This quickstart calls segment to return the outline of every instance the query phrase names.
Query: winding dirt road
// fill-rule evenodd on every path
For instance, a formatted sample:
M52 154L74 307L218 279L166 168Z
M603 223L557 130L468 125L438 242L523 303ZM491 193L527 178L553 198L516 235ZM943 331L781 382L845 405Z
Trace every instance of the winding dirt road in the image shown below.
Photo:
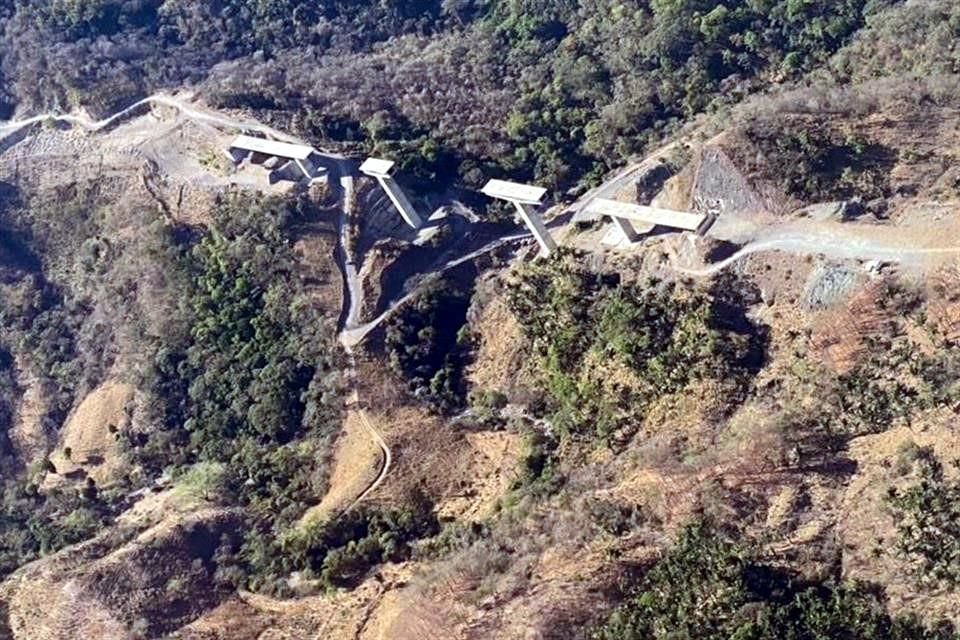
M303 140L258 122L236 118L198 107L187 100L162 93L158 93L138 101L110 116L100 120L93 120L84 114L69 114L47 113L0 124L0 139L32 125L47 122L63 122L77 126L91 132L101 131L123 120L136 114L137 110L145 106L156 105L174 108L187 118L196 122L201 122L219 127L259 133L281 141L297 144L307 144ZM343 155L333 154L324 154L336 158L343 159Z
M732 267L745 258L753 254L770 251L780 251L802 255L820 255L833 259L891 262L908 267L922 267L924 262L932 258L955 255L960 255L960 245L931 246L914 246L915 240L898 227L870 227L857 225L853 223L823 223L799 225L786 222L782 226L757 230L753 238L730 256L717 262L700 267L685 267L678 264L674 254L671 267L680 274L696 277L709 277Z

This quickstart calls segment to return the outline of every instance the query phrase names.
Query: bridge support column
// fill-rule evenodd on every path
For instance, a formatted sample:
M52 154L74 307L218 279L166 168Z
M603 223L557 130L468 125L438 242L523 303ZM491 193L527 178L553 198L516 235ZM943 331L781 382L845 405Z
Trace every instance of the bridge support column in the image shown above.
M630 220L614 216L611 216L615 226L619 229L623 236L628 242L633 243L638 241L640 237Z
M497 180L491 180L483 187L482 192L487 196L512 203L516 208L520 217L537 241L540 247L542 256L547 257L556 250L557 246L537 210L542 203L546 193L546 189L539 187Z
M422 226L423 222L401 188L389 174L394 165L391 161L369 158L360 166L360 171L367 175L376 179L406 223L414 229L418 229Z
M312 161L309 159L295 161L297 166L308 181L316 177L316 168Z
M547 229L541 217L533 206L525 203L514 201L513 203L522 219L537 241L541 249L541 253L544 257L549 256L552 252L556 250L556 243Z

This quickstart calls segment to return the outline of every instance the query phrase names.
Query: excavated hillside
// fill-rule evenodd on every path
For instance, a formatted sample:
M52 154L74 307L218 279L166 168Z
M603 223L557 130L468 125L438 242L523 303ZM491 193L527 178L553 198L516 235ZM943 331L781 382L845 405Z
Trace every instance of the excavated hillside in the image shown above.
M960 623L955 565L937 553L945 542L916 532L946 529L959 509L957 413L960 402L960 196L955 108L920 98L920 84L880 93L869 105L836 96L827 120L799 94L745 105L724 122L704 122L575 203L558 204L547 216L562 249L548 259L535 257L532 241L507 223L485 223L456 198L419 197L416 204L435 213L436 231L422 236L404 228L348 160L328 155L331 173L309 185L269 181L262 166L227 164L221 151L246 123L193 102L149 106L102 129L43 122L4 138L0 159L4 196L0 253L2 409L12 399L3 467L10 481L8 510L43 535L24 540L3 529L2 632L16 639L175 637L194 639L341 638L585 638L644 585L691 523L704 522L749 546L765 576L822 588L867 581L884 614ZM657 227L630 245L581 212L596 195L713 215L702 235Z

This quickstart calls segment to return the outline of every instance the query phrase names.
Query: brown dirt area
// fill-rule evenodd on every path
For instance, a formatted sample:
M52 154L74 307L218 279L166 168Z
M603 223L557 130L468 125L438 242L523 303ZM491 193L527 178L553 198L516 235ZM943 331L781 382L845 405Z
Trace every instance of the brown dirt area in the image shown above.
M442 519L481 521L492 515L500 499L506 493L516 476L516 469L522 450L523 441L519 435L507 432L472 432L463 435L471 450L468 459L457 469L464 483L459 494L445 496L436 507L437 514Z
M363 423L357 411L348 411L342 431L337 440L332 462L332 470L329 480L329 489L319 504L309 509L300 520L302 524L331 517L351 505L376 478L383 463L382 452Z
M180 631L178 636L188 640L365 640L418 640L422 638L453 640L466 637L460 629L465 616L444 603L428 599L416 591L406 587L413 575L411 565L388 565L351 591L305 597L294 600L278 600L264 596L243 592L207 613Z
M98 486L105 486L122 471L124 465L114 431L124 428L128 419L127 406L133 397L134 389L129 384L113 380L105 383L87 395L70 416L61 430L58 444L49 457L57 470L56 474L49 474L48 482L54 482L81 471L96 482ZM65 456L68 448L71 454L69 459Z
M479 389L490 390L498 390L509 395L515 391L514 387L517 380L529 380L531 376L523 374L528 368L530 358L525 349L525 340L520 326L515 317L509 310L504 299L498 296L482 307L476 321L470 323L478 340L474 362L470 367L467 375L472 385Z
M297 239L293 248L298 260L298 267L307 286L307 292L316 307L326 314L334 317L338 314L342 297L343 283L333 258L336 243L336 239L332 234L309 232Z
M935 412L911 427L899 427L877 435L858 438L850 444L850 456L858 463L858 472L851 481L842 499L836 533L843 548L843 573L846 578L873 581L884 585L892 611L913 613L930 620L945 618L960 623L960 596L955 592L931 592L918 587L910 562L896 553L893 544L896 534L896 524L884 500L888 487L903 485L906 479L898 475L896 462L902 447L911 442L918 446L931 446L940 460L945 461L944 470L948 477L957 478L958 472L946 462L960 458L960 437L952 426L956 417L948 412Z
M44 640L71 640L78 637L124 640L130 639L130 630L142 617L153 630L151 637L177 628L206 608L213 607L224 594L212 587L210 575L195 562L205 551L201 540L207 536L216 537L238 526L237 514L218 509L203 509L185 516L171 515L157 524L144 528L114 530L23 567L0 584L0 597L6 605L11 629L15 638L40 638ZM187 581L191 593L189 602L170 584L174 578Z
M521 438L513 433L501 431L478 431L459 429L446 418L432 414L424 408L409 402L402 384L392 372L368 359L358 362L358 378L362 383L359 398L368 400L366 410L369 420L379 429L392 453L393 463L384 483L370 496L370 500L388 503L402 502L407 492L416 489L424 491L437 505L438 514L449 519L481 519L491 512L515 476L516 463L521 453ZM336 483L331 477L331 492Z

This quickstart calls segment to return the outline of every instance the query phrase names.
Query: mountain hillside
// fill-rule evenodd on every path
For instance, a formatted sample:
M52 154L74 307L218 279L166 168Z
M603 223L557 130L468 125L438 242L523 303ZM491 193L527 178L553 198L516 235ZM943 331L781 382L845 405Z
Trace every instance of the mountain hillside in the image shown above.
M0 508L0 638L370 639L947 639L960 637L960 257L959 10L947 1L461 0L406 2L19 0L0 10ZM546 257L511 209L479 194L491 178L534 183L549 190L540 214L559 248ZM632 243L593 207L602 199L705 216L697 231L632 222L639 238ZM394 176L426 223L416 230L405 224L381 186L358 167L370 155L396 161ZM230 151L238 133L311 148L309 177L280 156Z

